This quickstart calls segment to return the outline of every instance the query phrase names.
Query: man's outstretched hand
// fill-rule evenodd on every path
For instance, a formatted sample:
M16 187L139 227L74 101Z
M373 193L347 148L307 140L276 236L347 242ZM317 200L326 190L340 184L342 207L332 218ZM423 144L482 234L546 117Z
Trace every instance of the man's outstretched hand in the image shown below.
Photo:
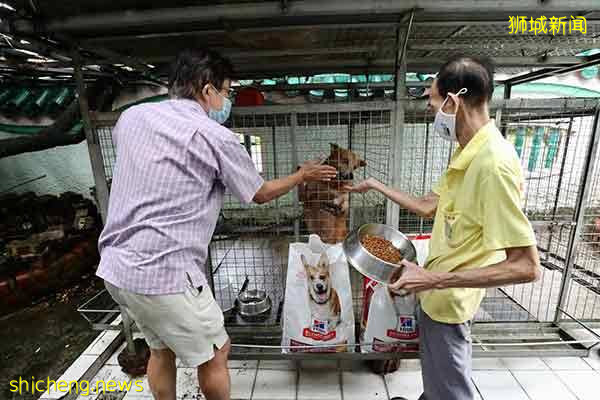
M328 165L323 165L316 161L312 160L308 161L301 165L298 172L301 174L303 182L325 181L329 181L336 178L337 174L337 170L333 167Z
M346 192L361 193L366 193L371 190L375 189L379 183L375 178L369 178L355 185L346 185L341 189Z

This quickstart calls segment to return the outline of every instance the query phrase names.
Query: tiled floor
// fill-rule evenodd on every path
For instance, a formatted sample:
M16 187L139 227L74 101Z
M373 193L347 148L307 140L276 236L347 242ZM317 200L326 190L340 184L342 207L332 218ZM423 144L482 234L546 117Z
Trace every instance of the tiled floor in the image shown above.
M423 389L419 360L404 360L399 371L383 376L373 374L361 363L326 361L297 362L283 360L271 361L229 361L232 386L231 400L386 400L401 395L409 400L417 400ZM596 350L587 358L568 357L546 358L487 358L475 359L473 363L473 380L477 393L477 399L488 400L600 400L600 356ZM115 353L90 383L90 388L98 381L131 382L131 389L124 395L124 400L152 400L147 377L132 379L120 371ZM186 367L178 362L177 400L189 400L204 399L200 393L195 369ZM107 345L109 337L100 335L69 369L61 379L77 379L95 359L94 354L102 352L102 346ZM47 392L41 398L51 400L59 398L60 394ZM79 396L77 400L96 400L98 394L90 392L90 396Z
M349 400L376 399L387 400L396 396L403 396L410 400L417 400L422 392L422 381L418 360L405 361L398 371L383 377L373 374L361 366L344 363L297 363L285 361L267 361L244 363L231 363L232 400L309 400ZM555 358L499 358L475 359L473 365L473 379L477 391L476 398L484 400L600 400L598 385L600 381L600 372L593 369L592 365L600 365L597 357L588 359L559 357ZM188 400L199 399L197 380L194 369L179 367L178 372L178 400ZM146 400L152 398L144 380L145 392L128 393L124 400Z

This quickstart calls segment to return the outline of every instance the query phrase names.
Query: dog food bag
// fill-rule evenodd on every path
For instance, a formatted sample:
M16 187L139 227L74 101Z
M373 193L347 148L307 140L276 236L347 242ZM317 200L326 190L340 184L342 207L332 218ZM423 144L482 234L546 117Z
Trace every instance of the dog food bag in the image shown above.
M419 336L418 322L416 317L417 301L416 295L399 296L389 291L387 285L380 284L364 277L363 287L364 299L361 323L361 336L360 340L362 353L379 352L392 352L417 351ZM418 236L411 238L417 252L417 261L419 265L424 265L428 252L429 236Z
M317 235L311 235L308 243L290 243L283 317L283 332L282 345L289 348L284 348L282 352L337 352L354 351L355 338L354 331L355 327L349 269L341 244L333 245L324 244Z

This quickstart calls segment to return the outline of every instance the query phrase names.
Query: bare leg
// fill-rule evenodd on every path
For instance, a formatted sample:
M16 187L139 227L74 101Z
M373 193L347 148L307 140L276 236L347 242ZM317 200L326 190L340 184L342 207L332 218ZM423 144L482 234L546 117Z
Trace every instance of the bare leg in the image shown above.
M149 384L155 400L176 400L176 373L175 354L169 349L152 349L147 371Z
M198 366L198 378L201 390L207 400L230 400L230 378L227 363L230 347L230 340L220 349L215 349L215 355L213 359L202 365Z

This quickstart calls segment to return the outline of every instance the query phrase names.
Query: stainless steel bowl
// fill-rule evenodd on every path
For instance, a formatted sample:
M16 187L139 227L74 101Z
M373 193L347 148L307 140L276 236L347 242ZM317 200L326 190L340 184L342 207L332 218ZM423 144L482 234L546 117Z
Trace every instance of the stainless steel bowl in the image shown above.
M264 315L271 310L271 300L264 290L255 290L245 290L238 295L236 302L238 312L241 316L250 318Z
M403 266L386 262L371 254L361 243L361 239L366 235L378 236L390 241L401 253L404 259L409 261L416 262L416 249L410 240L403 234L397 230L387 225L381 224L365 224L349 234L343 243L343 249L349 263L362 274L371 279L384 284L390 283L394 274L399 277L402 271L398 274L398 269L402 269Z

